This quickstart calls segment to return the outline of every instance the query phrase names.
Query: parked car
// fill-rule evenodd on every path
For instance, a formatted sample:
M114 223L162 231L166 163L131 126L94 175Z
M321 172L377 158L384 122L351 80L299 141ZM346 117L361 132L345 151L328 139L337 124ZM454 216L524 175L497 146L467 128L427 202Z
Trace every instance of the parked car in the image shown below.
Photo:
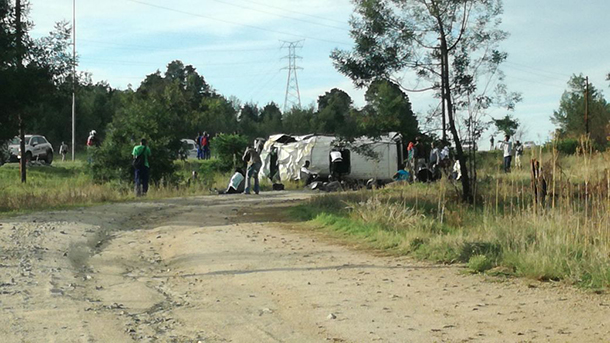
M182 147L180 153L180 158L185 159L196 159L197 157L197 150L196 143L194 140L190 139L181 139L182 145Z
M24 154L26 161L39 160L43 160L48 164L52 164L54 151L52 146L44 136L38 135L25 135L25 154ZM20 147L20 137L14 137L9 144L10 160L14 162L19 160L21 158Z

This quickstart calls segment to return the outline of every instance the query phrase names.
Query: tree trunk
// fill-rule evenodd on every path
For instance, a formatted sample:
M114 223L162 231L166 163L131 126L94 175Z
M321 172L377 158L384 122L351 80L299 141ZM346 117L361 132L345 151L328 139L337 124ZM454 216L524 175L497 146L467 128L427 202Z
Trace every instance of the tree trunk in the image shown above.
M462 185L463 189L462 198L464 202L473 202L472 194L470 186L470 180L466 160L459 135L455 123L453 106L449 84L449 69L448 48L443 35L441 38L441 57L443 60L441 77L443 78L444 93L447 109L447 115L449 127L455 142L456 152L457 158L459 162L462 175Z

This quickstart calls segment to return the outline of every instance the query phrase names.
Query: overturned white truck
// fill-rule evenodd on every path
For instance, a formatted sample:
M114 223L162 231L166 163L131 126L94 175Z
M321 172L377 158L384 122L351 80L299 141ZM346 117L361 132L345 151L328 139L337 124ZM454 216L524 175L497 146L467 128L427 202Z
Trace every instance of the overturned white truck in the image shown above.
M279 171L281 180L300 180L300 168L309 160L310 164L309 169L323 177L327 177L330 173L330 161L329 157L330 151L339 146L339 142L335 136L313 134L309 135L297 136L279 134L271 136L265 141L261 157L263 161L262 175L268 177L270 170L270 152L273 147L277 148ZM361 180L376 179L382 181L390 181L404 160L402 137L399 133L392 132L377 138L361 138L348 145L341 148L343 159L347 166L346 178ZM374 153L372 157L359 152L363 148Z

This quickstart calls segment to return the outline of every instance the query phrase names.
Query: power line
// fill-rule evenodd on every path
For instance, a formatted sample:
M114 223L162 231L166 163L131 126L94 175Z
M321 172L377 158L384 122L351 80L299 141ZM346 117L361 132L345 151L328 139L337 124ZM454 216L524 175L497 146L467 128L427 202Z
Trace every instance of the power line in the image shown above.
M347 45L351 46L353 44L349 43L340 42L329 40L313 37L274 30L264 28L252 25L239 23L217 18L211 16L207 16L174 9L168 7L157 5L152 4L137 0L127 0L129 1L143 5L186 15L203 18L220 22L227 23L233 25L241 26L263 31L291 36L329 43L343 45Z
M146 61L138 61L130 60L132 61L122 60L118 60L104 59L88 57L81 57L80 60L83 61L91 61L95 62L99 64L104 64L131 65L142 65L157 66L160 64ZM259 61L248 61L238 62L216 63L208 63L204 62L194 63L187 63L193 65L198 65L202 67L209 66L220 66L241 65L258 64L262 64L269 63L269 60L263 60Z
M95 43L90 45L97 45L112 46L121 47L128 50L160 51L159 47L147 46L136 45L122 44L112 42L108 42L93 40L83 39L79 39L79 41L84 42ZM264 51L277 50L277 47L270 47L268 48L252 48L220 49L196 48L191 48L191 50L206 52L241 52ZM165 51L184 50L184 48L166 48Z
M236 7L253 11L266 14L272 15L288 19L302 22L315 25L331 28L349 32L349 30L344 27L341 27L324 24L302 19L297 18L283 15L267 11L257 9L240 5L235 4L228 2L220 0L213 0L216 2Z
M323 17L304 13L299 12L275 6L254 1L244 1L247 2L252 3L257 5L264 6L275 9L283 11L300 15L314 18L324 20L341 24L345 24L345 22L340 21Z
M549 71L523 64L508 61L504 61L503 63L511 65L511 64L532 70L540 72L549 74L553 74L565 77L571 77L571 75L553 71Z

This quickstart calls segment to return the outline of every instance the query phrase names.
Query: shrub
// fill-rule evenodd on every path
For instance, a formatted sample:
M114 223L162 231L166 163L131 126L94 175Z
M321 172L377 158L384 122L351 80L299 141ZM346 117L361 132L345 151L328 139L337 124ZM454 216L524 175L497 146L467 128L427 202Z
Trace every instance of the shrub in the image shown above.
M493 257L497 257L501 255L502 250L502 246L497 243L483 242L465 242L461 248L459 259L462 262L468 262L473 256L482 255Z
M553 143L555 144L558 151L559 152L565 154L575 154L577 150L580 145L580 143L578 139L569 138L567 139L557 140Z
M227 170L243 164L241 158L248 144L248 139L244 136L236 134L219 134L214 140L214 145L216 152L217 150L218 157L222 164L224 169Z
M492 260L488 257L484 255L477 255L470 257L470 258L468 262L468 268L469 268L474 272L478 273L482 273L492 268L493 264Z
M175 133L179 131L180 120L166 108L165 104L159 102L142 100L134 95L126 97L123 110L118 112L108 128L106 138L101 147L92 151L92 162L89 167L95 180L99 182L116 179L133 180L132 151L134 146L139 144L141 138L146 138L152 153L150 160L150 177L153 184L161 181L168 182L174 181L176 168L174 162L177 158L181 143Z

